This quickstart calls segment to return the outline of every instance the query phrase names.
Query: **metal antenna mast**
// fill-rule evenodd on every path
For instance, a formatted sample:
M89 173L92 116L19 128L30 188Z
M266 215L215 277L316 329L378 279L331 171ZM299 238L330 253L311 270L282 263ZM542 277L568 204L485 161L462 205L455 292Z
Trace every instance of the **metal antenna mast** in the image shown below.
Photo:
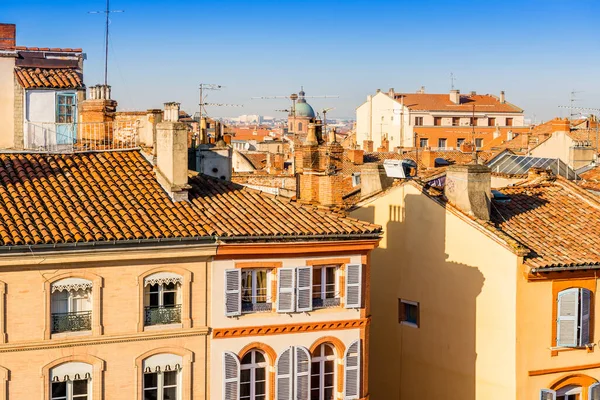
M600 149L599 144L600 146L599 129L600 108L591 108L579 107L575 107L571 106L558 106L559 108L563 108L570 109L571 111L571 115L576 115L578 114L573 114L573 110L585 111L589 111L594 112L595 119L596 125L596 142L595 149L596 155ZM588 132L588 141L590 141L589 134L589 129Z
M105 45L104 80L104 86L108 85L107 74L108 76L108 57L109 35L109 29L110 21L109 17L110 13L121 13L125 10L110 10L110 0L106 0L106 10L102 11L91 11L87 13L92 14L98 14L105 13L106 17L105 30Z
M570 93L570 108L573 109L574 109L574 102L580 100L575 97L575 95L579 93L582 93L582 91L576 91L573 89ZM572 120L574 116L578 115L572 111L570 113L569 119Z
M199 108L198 131L198 135L199 141L203 144L207 142L207 137L203 136L202 119L202 112L205 105L208 105L205 101L206 97L203 92L205 90L213 90L211 91L219 90L223 88L221 85L213 84L200 83L199 88Z
M456 89L455 88L455 87L454 83L456 79L453 73L454 72L450 72L451 89L452 90Z

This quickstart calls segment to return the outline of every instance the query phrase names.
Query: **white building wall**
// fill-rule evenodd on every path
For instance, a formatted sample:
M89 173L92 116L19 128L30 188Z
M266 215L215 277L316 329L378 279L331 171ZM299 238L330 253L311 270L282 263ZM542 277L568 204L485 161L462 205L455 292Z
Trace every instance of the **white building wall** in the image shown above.
M56 91L38 90L27 90L25 96L25 121L36 122L54 123L56 118Z
M402 125L401 120L404 120L404 128L406 127L409 118L406 108L403 112L401 104L384 93L380 92L374 96L369 97L367 101L357 108L357 144L362 148L363 140L373 140L373 146L375 151L381 144L381 140L382 136L387 135L389 142L389 146L390 150L400 145L401 141ZM409 138L404 140L404 142L410 142Z

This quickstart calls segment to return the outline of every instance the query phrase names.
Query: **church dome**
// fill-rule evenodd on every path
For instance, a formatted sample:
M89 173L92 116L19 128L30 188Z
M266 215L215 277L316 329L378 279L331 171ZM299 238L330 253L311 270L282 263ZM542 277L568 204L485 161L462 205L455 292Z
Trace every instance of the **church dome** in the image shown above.
M295 110L295 116L298 117L302 117L315 118L316 115L313 108L303 99L300 99L296 105Z

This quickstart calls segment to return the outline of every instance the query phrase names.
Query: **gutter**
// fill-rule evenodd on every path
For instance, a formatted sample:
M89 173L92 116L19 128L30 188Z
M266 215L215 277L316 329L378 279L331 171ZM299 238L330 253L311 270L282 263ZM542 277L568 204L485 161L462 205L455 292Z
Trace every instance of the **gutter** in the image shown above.
M586 265L571 266L559 267L546 267L532 268L531 271L532 274L540 273L555 272L569 271L592 270L600 270L600 264L588 264Z
M381 233L368 233L364 234L342 234L320 235L282 235L234 236L230 237L226 236L205 236L173 238L140 239L128 240L99 241L87 242L74 242L50 244L19 245L7 246L0 246L0 256L12 253L27 253L61 251L76 250L96 250L100 251L118 248L128 249L135 248L150 248L160 246L179 245L183 246L196 244L201 245L217 245L220 243L232 243L244 241L262 241L267 240L276 242L287 241L306 241L318 239L335 240L368 239L379 238Z

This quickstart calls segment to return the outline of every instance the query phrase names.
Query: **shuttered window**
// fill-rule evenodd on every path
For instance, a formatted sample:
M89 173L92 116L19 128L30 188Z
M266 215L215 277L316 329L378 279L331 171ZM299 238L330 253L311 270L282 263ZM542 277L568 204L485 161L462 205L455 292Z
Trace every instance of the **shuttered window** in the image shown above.
M546 389L542 389L540 393L540 400L556 400L556 392L552 390Z
M293 347L289 347L280 354L276 363L276 400L292 400L293 390L293 355L294 349Z
M295 347L295 357L294 361L295 366L294 385L294 400L309 400L310 394L311 359L310 352L306 348L298 346L299 347Z
M224 375L223 384L223 400L239 400L240 394L240 363L236 354L231 352L225 352L223 355L223 377Z
M295 283L296 273L295 268L278 268L277 291L277 312L295 312Z
M312 309L312 295L313 269L311 265L306 267L299 267L296 269L297 275L297 298L296 311L300 312L311 311Z
M589 400L600 400L600 383L593 383L588 389L588 394Z
M357 340L350 345L347 349L344 358L344 368L345 372L344 387L344 400L354 400L360 398L360 377L361 351L360 340Z
M230 269L225 271L225 316L237 316L241 314L241 269Z
M562 291L558 293L557 302L557 330L556 345L559 347L577 347L587 345L590 341L590 317L591 293L588 289L580 288L570 288Z
M362 264L348 264L346 267L346 278L345 285L346 301L345 308L360 308L362 303Z

